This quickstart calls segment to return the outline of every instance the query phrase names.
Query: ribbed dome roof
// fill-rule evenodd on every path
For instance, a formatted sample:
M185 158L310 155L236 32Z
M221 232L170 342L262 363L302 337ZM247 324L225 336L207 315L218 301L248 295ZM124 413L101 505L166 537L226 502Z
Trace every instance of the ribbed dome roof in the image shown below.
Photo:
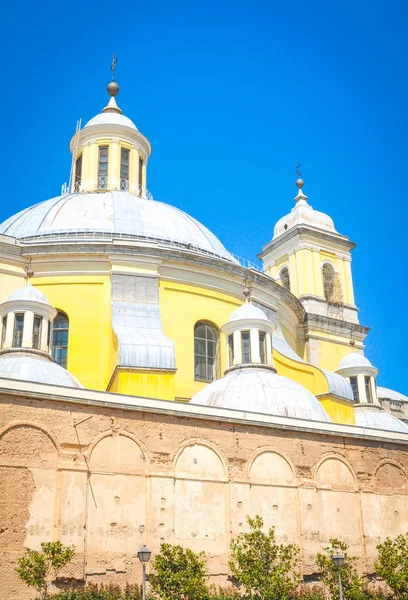
M230 323L235 321L256 319L259 320L264 320L269 322L269 320L265 313L260 309L256 307L250 302L246 302L232 313L228 321Z
M345 357L341 361L338 369L344 369L352 367L371 367L373 366L369 360L364 356L358 352L352 352Z
M38 302L45 304L50 305L50 304L45 294L31 284L27 284L11 293L7 299L7 302L12 301L22 300L26 300Z
M79 383L75 377L62 367L48 359L18 352L13 353L8 353L0 356L0 378L28 381L68 387L82 388L83 386Z
M315 210L307 202L307 196L303 195L300 190L299 193L295 199L296 201L296 205L289 214L281 218L275 225L273 238L277 237L294 227L298 225L307 225L315 228L332 232L336 232L333 220L326 214Z
M377 392L378 398L391 400L408 402L408 397L400 392L379 386L377 388Z
M109 191L104 193L74 193L56 197L21 211L4 222L0 226L0 233L21 239L42 236L67 240L93 240L98 238L97 234L108 234L114 237L126 236L144 240L148 239L180 245L192 250L203 251L236 262L217 238L207 228L192 217L175 207L164 203L146 199L127 192Z
M355 411L356 425L363 427L378 429L382 430L399 432L408 434L408 426L400 420L378 407L370 408L366 408L361 405L355 407Z
M191 400L192 404L216 407L303 419L330 422L329 417L317 399L303 387L290 379L276 374L272 370L260 368L243 368L228 372L224 377L211 383L195 395Z
M133 122L127 117L123 115L121 110L118 107L115 99L112 95L108 104L101 113L97 115L88 121L84 128L96 125L98 126L102 125L106 125L123 126L128 127L137 131L137 128Z
M132 129L137 130L137 128L130 118L118 113L114 112L104 112L95 116L86 123L85 128L95 125L108 125L123 126L128 127Z

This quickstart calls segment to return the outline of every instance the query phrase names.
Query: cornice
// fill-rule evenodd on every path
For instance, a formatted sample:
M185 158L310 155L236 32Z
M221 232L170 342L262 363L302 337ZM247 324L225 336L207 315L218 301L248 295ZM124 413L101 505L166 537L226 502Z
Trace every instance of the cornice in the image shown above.
M214 423L224 422L241 424L247 429L251 427L258 427L285 432L290 431L321 436L327 441L328 438L347 439L354 439L357 444L366 441L373 441L391 445L395 444L408 446L408 435L397 432L375 430L359 426L334 423L313 421L221 408L210 407L172 401L159 400L77 388L64 388L51 385L13 380L0 379L0 396L4 402L12 403L13 399L26 401L37 400L47 400L75 406L93 406L95 411L109 409L158 415L192 419Z
M356 246L356 243L350 241L348 237L337 233L333 233L308 226L302 225L297 225L273 240L263 247L261 252L258 254L258 258L262 260L265 256L277 248L281 249L287 243L297 237L303 236L310 236L312 239L317 241L319 246L321 246L321 242L325 241L334 245L343 246L349 251L353 250ZM311 242L311 246L316 245ZM306 244L308 242L302 241Z

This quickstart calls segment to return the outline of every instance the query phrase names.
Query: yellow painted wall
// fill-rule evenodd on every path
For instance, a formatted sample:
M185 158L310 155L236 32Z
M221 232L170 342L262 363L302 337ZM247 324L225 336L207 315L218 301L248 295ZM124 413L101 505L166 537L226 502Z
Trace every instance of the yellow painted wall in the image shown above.
M108 391L122 394L133 395L157 399L174 400L175 394L174 388L175 378L174 372L141 370L137 369L124 368L120 368L116 371L115 376L108 389Z
M341 360L353 350L349 344L349 338L335 338L333 335L333 341L317 340L320 346L319 351L319 366L323 369L331 371L336 371L339 367ZM342 341L345 343L338 343Z
M196 286L160 281L160 307L164 334L174 341L176 356L175 395L177 399L183 399L190 398L203 388L207 383L194 380L194 326L197 321L204 320L212 322L219 328L226 323L234 309L242 304L234 298L224 294ZM226 346L224 336L220 333L221 376L223 375L226 365Z
M314 395L323 394L329 391L328 384L325 376L318 368L311 365L293 360L285 356L274 350L273 353L274 364L278 374L289 378L295 381L307 389Z
M5 302L10 294L14 291L20 288L24 285L25 277L24 269L16 267L12 267L6 263L0 262L0 276L1 280L0 287L0 303Z
M67 369L87 388L101 390L105 390L113 370L112 362L116 363L113 345L113 337L111 325L111 288L109 276L98 275L96 276L70 276L36 277L33 284L46 294L47 298L54 307L63 311L68 315L69 321L68 359Z
M323 407L331 418L333 422L344 424L348 424L355 425L355 417L354 406L353 402L342 399L332 396L326 396L328 397L318 398Z

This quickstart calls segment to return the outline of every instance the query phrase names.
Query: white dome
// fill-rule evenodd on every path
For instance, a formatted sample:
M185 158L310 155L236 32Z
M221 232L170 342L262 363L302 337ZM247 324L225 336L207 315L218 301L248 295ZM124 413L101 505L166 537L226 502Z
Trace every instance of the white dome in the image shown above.
M104 112L97 115L91 119L86 123L85 128L95 125L106 125L125 126L137 131L137 128L130 118L116 112Z
M272 370L260 368L243 368L228 372L224 377L211 383L195 395L191 400L191 404L209 406L303 419L330 422L329 417L317 399L303 387L290 379L276 374Z
M270 323L270 321L264 312L260 309L256 307L250 302L246 302L237 309L233 311L228 321L230 323L235 321L248 320L253 320L253 319L266 321Z
M387 388L382 387L378 386L380 387L377 387L377 394L379 399L386 399L396 401L403 401L408 402L408 397L401 393Z
M281 218L275 225L273 238L276 238L290 229L298 225L306 225L323 230L334 232L336 232L333 220L326 214L315 210L307 202L307 197L303 195L299 192L298 196L294 199L298 202L289 214Z
M69 372L59 365L46 358L39 357L32 355L19 352L9 353L0 356L0 378L28 381L68 387L82 388L83 386Z
M145 199L128 192L109 191L104 193L73 193L56 197L26 209L11 217L0 225L0 233L21 239L42 236L67 240L96 240L101 235L133 237L144 240L151 239L159 243L168 242L175 246L180 245L192 250L203 251L236 262L217 238L207 228L192 217L175 207L164 203Z
M45 304L50 305L50 304L45 294L31 284L27 284L11 293L7 299L7 302L14 301L22 300L26 300L38 302Z
M341 360L338 370L343 369L355 367L373 367L370 361L364 356L358 352L352 352Z
M356 406L355 411L356 425L363 427L378 429L382 430L399 432L408 434L408 426L400 420L383 410L375 408L375 409L361 407L361 404L360 407Z

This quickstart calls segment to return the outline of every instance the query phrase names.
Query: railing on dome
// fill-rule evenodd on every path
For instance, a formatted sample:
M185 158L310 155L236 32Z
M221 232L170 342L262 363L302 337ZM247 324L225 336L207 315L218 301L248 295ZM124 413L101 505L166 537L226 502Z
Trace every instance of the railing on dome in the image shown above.
M191 243L184 243L176 240L130 234L115 232L101 232L82 230L58 231L50 233L46 233L39 235L31 236L20 239L21 243L30 243L39 241L52 243L57 240L62 242L79 241L83 240L95 242L100 242L107 241L111 242L119 240L128 241L141 241L148 245L154 245L160 248L167 248L169 247L201 255L223 260L232 263L238 264L246 269L253 269L262 272L261 266L235 254L228 253L231 258L216 253Z
M261 264L257 264L247 259L232 253L230 253L233 257L234 259L238 261L240 265L247 269L252 269L256 270L260 272L263 272Z
M108 188L106 182L106 177L98 178L98 183L99 187L93 190L83 190L81 181L75 182L74 187L73 193L96 193L101 191L105 192L110 191L129 191L129 181L126 179L120 179L119 186L113 186ZM154 200L154 198L150 191L143 186L139 185L136 188L137 192L136 195L147 200ZM61 195L69 194L70 192L68 187L65 182L61 187Z

